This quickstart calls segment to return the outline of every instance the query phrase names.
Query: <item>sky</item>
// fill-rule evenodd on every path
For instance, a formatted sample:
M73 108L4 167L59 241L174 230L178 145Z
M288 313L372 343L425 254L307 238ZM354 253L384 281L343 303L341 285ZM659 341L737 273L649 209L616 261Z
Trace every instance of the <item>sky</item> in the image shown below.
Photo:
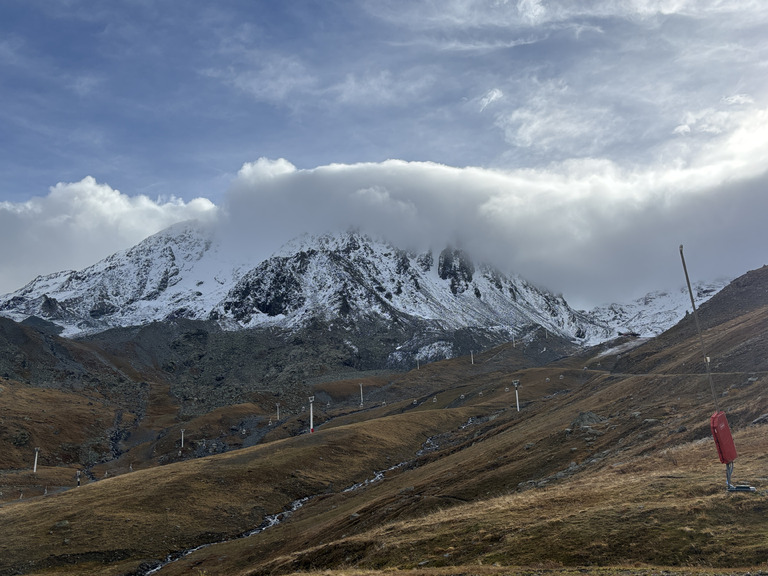
M253 257L266 258L294 236L354 227L412 249L451 245L558 293L576 308L633 300L648 292L685 285L678 247L683 244L692 281L732 278L768 263L768 4L760 0L344 0L184 0L68 0L52 1L4 0L0 5L0 295L16 290L40 274L85 267L176 222L196 218L240 234Z

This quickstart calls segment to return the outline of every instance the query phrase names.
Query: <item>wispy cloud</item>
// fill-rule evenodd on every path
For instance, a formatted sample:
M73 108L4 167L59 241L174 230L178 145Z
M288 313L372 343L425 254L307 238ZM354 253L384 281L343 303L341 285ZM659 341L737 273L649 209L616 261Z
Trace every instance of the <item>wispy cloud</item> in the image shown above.
M530 45L542 41L542 37L529 36L524 38L504 39L473 38L463 39L459 38L429 37L424 36L406 41L395 42L391 44L403 47L421 47L440 52L455 53L487 53L512 49L517 47Z
M273 104L290 106L295 98L313 94L317 92L317 81L300 59L292 56L265 53L263 54L254 54L249 61L236 64L222 70L209 69L205 72L210 77L222 79L236 88L257 99Z
M430 70L410 70L405 73L395 74L388 70L381 70L374 73L366 73L361 76L349 73L341 82L329 87L325 94L333 98L335 102L341 105L352 105L368 107L387 106L406 106L420 98L427 97L436 80Z
M499 99L503 98L503 92L497 88L493 88L486 93L480 100L480 111L483 112L491 104Z

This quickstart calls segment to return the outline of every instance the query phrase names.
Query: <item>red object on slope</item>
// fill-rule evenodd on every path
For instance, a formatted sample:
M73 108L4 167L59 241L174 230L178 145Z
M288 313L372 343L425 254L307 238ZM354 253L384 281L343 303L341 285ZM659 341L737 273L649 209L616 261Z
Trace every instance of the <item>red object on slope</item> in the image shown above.
M720 411L713 413L710 419L711 429L721 463L728 464L734 461L737 457L737 453L730 429L724 411Z

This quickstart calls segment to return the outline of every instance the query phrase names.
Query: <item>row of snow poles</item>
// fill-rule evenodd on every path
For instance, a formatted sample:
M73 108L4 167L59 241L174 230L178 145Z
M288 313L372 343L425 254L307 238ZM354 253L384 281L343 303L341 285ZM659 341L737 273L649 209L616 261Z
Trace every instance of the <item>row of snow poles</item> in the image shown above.
M514 380L513 384L515 388L516 406L518 412L520 411L518 390L519 380ZM459 398L463 401L466 397L465 394L461 394ZM432 400L433 404L437 402L437 396L434 396ZM481 389L478 393L478 396L483 397L483 392ZM510 391L509 387L505 387L505 393ZM413 401L413 405L417 405L418 401L414 399ZM549 381L549 379L546 380Z
M36 446L33 467L33 473L36 474L37 472L38 463L40 448ZM77 470L76 472L77 486L80 486L80 481L81 471ZM47 488L46 491L47 493Z
M310 422L310 433L314 433L313 405L315 398L313 395L308 398L309 402ZM513 384L515 388L516 406L518 412L520 412L518 390L519 380L514 380ZM37 472L38 459L40 448L36 446L33 469L33 473ZM364 402L363 389L362 383L360 383L360 407L363 407ZM184 444L184 440L185 428L180 430L181 435L180 446L183 450ZM276 403L278 422L280 417L280 404ZM80 472L78 469L77 474L78 487L80 484Z
M313 414L314 395L309 397L310 426L309 429L310 433L314 433ZM518 390L519 380L514 380L513 384L515 388L516 404L517 411L520 412ZM363 385L362 383L359 384L360 390L360 408L363 408L364 404ZM280 404L276 402L277 416L277 421L280 421ZM474 364L473 352L471 350L471 362ZM183 446L183 429L182 431L182 448Z
M314 396L308 397L309 403L309 409L310 419L309 432L314 434L313 406L315 398ZM518 388L520 383L519 380L514 380L513 383L515 389L516 407L518 413L520 410ZM362 408L364 404L363 389L362 383L360 383L360 407ZM277 417L279 421L280 412L279 411L280 406L277 402ZM183 429L182 431L182 447L183 445Z
M315 398L313 395L308 398L309 402L310 420L310 433L314 433L313 406ZM516 405L518 413L520 411L518 391L519 380L514 380L513 384L515 388ZM35 450L33 473L37 472L38 457L40 448L38 446ZM364 404L363 387L362 383L360 383L360 407L362 408ZM184 439L185 429L181 428L180 431L181 435L180 444L180 448L184 449ZM277 416L278 422L280 418L280 404L276 402ZM79 484L79 470L78 472L78 486Z

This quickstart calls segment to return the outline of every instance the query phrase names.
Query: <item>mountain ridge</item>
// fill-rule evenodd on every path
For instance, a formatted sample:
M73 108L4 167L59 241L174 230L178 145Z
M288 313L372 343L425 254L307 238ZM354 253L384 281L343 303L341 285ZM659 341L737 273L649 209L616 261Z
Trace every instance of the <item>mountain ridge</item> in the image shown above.
M663 331L684 315L687 304L680 293L660 292L626 305L612 304L587 312L572 309L563 297L540 288L517 275L507 275L486 264L476 262L460 248L449 246L438 253L406 251L357 231L295 238L262 262L251 261L232 250L206 226L193 220L172 226L123 251L114 254L81 271L65 271L38 277L18 290L0 298L0 314L19 321L36 316L60 326L63 337L79 337L112 328L135 326L181 318L216 322L227 331L269 326L292 330L312 323L316 318L349 330L362 321L425 328L446 332L471 329L497 333L496 343L524 337L537 327L582 345L594 344L627 332L649 335ZM718 291L725 283L697 285L697 299L701 302ZM446 345L444 358L458 353Z
M506 276L484 264L475 264L463 250L447 247L438 256L429 251L417 255L353 231L294 240L268 259L258 263L233 262L221 243L201 225L181 223L154 235L130 249L119 252L81 271L67 271L40 277L0 300L0 312L16 320L35 315L63 326L65 336L75 336L114 327L122 327L181 317L220 322L226 330L271 325L285 327L304 325L314 317L342 320L374 316L399 323L419 318L453 330L474 326L503 328L510 337L535 323L553 332L584 341L609 336L611 331L570 308L562 297L538 289L521 278Z

